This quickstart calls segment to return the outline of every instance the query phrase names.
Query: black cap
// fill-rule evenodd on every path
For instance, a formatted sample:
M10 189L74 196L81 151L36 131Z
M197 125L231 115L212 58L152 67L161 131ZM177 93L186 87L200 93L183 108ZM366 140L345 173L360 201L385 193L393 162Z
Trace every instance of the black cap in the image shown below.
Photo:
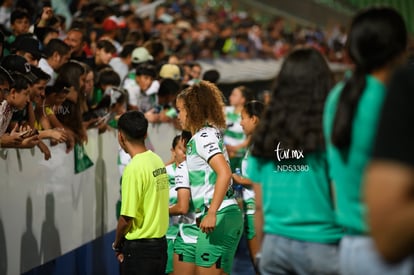
M14 83L14 79L13 78L7 70L1 66L0 67L0 74L2 74L6 76L10 85L12 85Z
M136 68L136 74L137 76L142 75L146 75L150 76L155 79L157 75L157 72L155 66L148 64L142 64Z
M32 37L30 37L24 36L19 39L15 42L16 46L16 51L22 51L30 53L36 60L40 60L40 59L42 55L40 48L41 46L40 42L36 39Z
M34 74L39 79L45 80L48 81L50 80L51 76L45 72L40 68L33 66L31 66L31 69Z
M24 57L14 54L6 56L2 61L0 65L4 68L10 73L14 73L16 72L21 74L28 79L30 83L34 83L38 80L37 76L31 71L31 66L26 60Z

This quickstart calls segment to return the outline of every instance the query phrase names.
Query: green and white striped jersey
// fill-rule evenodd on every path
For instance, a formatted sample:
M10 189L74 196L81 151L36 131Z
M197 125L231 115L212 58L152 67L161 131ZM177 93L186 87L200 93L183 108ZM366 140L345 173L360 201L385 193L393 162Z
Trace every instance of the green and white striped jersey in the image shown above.
M179 231L180 235L185 243L196 243L198 238L199 230L198 226L196 225L196 221L194 209L191 198L189 204L189 212L185 215L180 215L178 220L179 226ZM191 190L188 171L187 162L183 160L183 162L179 164L176 170L175 179L175 186L176 190L182 188L186 188Z
M200 217L210 205L213 195L217 176L215 172L208 163L211 158L217 154L223 154L228 163L228 156L224 146L222 136L219 130L213 127L204 127L197 132L190 140L187 145L187 151L186 151L188 171L191 190L193 208L195 211L196 217ZM218 211L229 205L236 204L231 187L231 181L228 184L228 191Z
M169 164L171 165L166 166L166 169L169 181L169 206L171 206L177 203L177 193L175 185L176 168L176 164L175 163Z
M227 145L236 146L242 143L246 138L246 137L240 123L241 121L241 114L239 114L235 113L235 109L234 106L226 106L225 108L226 124L227 126L225 131L224 132L224 144ZM236 157L243 157L245 150L239 150L237 153Z

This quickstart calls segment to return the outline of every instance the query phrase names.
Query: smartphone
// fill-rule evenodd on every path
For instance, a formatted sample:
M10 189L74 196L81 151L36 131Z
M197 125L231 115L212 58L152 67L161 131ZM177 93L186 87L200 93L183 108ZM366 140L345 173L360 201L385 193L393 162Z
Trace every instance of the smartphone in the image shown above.
M105 123L109 120L111 113L108 113L98 119L95 123L94 125L97 126L102 123Z

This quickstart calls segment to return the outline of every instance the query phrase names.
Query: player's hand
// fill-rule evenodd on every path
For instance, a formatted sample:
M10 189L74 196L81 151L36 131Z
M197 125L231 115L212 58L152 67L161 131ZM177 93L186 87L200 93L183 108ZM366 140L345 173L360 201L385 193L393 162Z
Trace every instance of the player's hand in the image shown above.
M207 214L201 222L200 225L200 230L205 233L211 233L215 229L216 223L216 214L214 213L208 212Z

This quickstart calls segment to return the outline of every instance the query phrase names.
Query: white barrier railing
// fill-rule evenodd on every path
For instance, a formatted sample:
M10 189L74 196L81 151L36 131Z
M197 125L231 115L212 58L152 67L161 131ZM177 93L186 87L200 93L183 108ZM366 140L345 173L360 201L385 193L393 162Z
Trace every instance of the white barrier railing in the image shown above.
M0 149L0 274L17 274L24 272L66 253L115 229L116 225L116 203L120 195L120 174L117 166L118 144L115 131L107 132L99 136L96 130L88 131L89 141L85 148L94 165L80 174L74 174L74 156L73 151L66 155L64 144L50 147L52 158L46 162L38 148L30 149ZM149 125L149 135L156 152L166 161L170 158L170 146L172 139L177 132L170 124Z

